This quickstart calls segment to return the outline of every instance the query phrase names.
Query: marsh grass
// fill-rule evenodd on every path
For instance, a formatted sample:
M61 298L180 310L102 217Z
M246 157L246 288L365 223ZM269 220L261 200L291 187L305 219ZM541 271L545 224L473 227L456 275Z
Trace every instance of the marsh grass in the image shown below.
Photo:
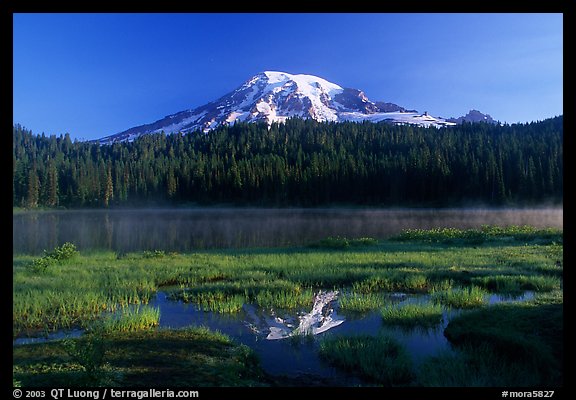
M391 240L402 241L419 241L432 243L475 245L483 244L486 242L490 242L511 240L519 242L534 242L540 244L547 244L562 243L563 237L562 230L551 228L540 229L530 226L509 226L505 227L484 225L479 229L467 229L465 230L454 228L416 229L409 229L391 238Z
M348 292L342 295L339 299L340 310L345 314L352 313L364 313L381 308L385 304L387 300L384 293L359 293L352 291L353 292Z
M13 361L13 379L19 382L25 387L43 386L48 387L106 386L123 387L173 387L260 386L265 385L265 379L257 358L254 352L246 346L236 344L229 336L205 327L196 327L173 330L167 329L155 329L134 331L129 334L117 331L108 333L94 338L85 338L70 340L67 346L57 342L18 346L14 348ZM97 370L91 379L85 368Z
M512 362L501 357L488 345L473 346L469 345L463 347L456 352L446 352L428 358L420 365L417 371L418 386L433 387L524 387L535 386L540 380L539 372L532 367Z
M376 276L372 276L361 281L353 282L352 287L353 291L365 294L384 291L389 292L394 292L398 291L414 293L423 293L429 290L432 284L428 279L425 274L417 272L403 271L391 268L383 271L378 271Z
M312 306L314 299L314 293L311 288L302 290L298 285L294 290L287 291L285 290L277 291L265 290L261 291L255 296L255 300L258 305L263 308L286 309L293 309Z
M451 320L445 331L445 336L457 347L469 353L471 348L485 347L487 352L497 355L502 364L509 365L511 370L523 371L532 385L561 385L563 377L563 318L562 295L560 291L556 291L537 296L529 302L501 304L464 313Z
M229 294L220 291L212 292L194 292L182 291L178 298L187 303L194 303L201 309L206 312L227 313L236 313L241 310L246 301L246 297L239 294Z
M76 365L80 366L82 373L77 377L81 386L109 386L114 384L116 374L111 370L110 365L105 361L107 350L105 341L102 335L102 331L87 334L78 339L66 339L61 341L60 345Z
M433 302L441 304L448 307L461 308L463 309L479 307L488 304L488 298L487 300L488 292L477 286L470 286L472 287L456 288L432 293L432 298Z
M388 305L380 310L384 323L409 328L417 327L428 328L436 326L442 322L443 316L443 309L439 304L427 303L425 304L416 304Z
M493 275L495 276L474 277L470 280L474 284L483 287L488 290L498 293L519 293L527 290L538 291L550 291L560 289L560 281L559 277L545 276L510 275Z
M144 306L138 306L136 307L127 307L122 309L119 313L105 317L102 322L102 328L104 332L132 332L144 329L149 329L159 325L160 315L160 308Z
M50 267L56 264L60 264L65 262L75 257L78 253L74 244L66 241L63 245L55 247L52 251L44 251L44 256L35 259L29 264L29 268L35 273L45 273L48 269Z
M396 340L391 337L383 335L375 336L360 335L356 336L328 338L320 342L319 355L331 364L385 386L400 386L410 384L413 378L412 364L407 352Z
M159 289L168 285L182 288L173 298L186 301L198 301L207 310L223 312L238 312L243 297L244 301L282 308L289 308L306 303L306 291L330 288L349 290L358 294L376 294L382 292L426 293L435 292L450 292L455 286L480 286L486 289L513 278L490 278L494 276L527 276L520 284L538 290L557 288L562 280L562 249L561 240L551 244L524 244L513 239L471 246L447 246L440 244L404 241L368 241L370 246L350 247L344 250L304 248L212 250L186 254L165 254L151 257L141 252L124 254L119 258L115 252L99 251L83 252L61 263L50 265L45 273L37 274L25 267L33 259L28 255L13 255L13 334L73 327L85 327L92 321L129 305L146 305ZM349 299L348 308L367 309L375 296L358 297ZM524 238L529 243L536 243L543 233L526 231ZM381 308L376 299L374 310ZM216 306L221 301L225 307Z
M64 328L87 328L129 307L145 307L159 288L170 285L178 288L172 298L195 303L207 311L237 313L246 302L277 308L305 307L313 301L309 294L321 289L336 289L349 294L342 297L343 310L379 310L383 307L379 298L381 292L430 293L434 303L451 307L475 307L486 303L488 291L504 292L528 289L537 292L526 310L518 306L505 312L498 307L481 307L462 314L476 316L464 320L454 319L446 332L452 342L465 353L465 341L477 346L485 342L505 357L501 365L521 369L522 354L536 354L536 358L524 359L531 369L526 370L531 382L558 382L561 377L562 341L557 339L563 322L557 316L562 306L563 248L561 231L504 228L483 231L484 242L470 243L474 236L458 237L458 232L444 232L449 240L445 242L434 232L425 240L413 239L371 242L367 245L355 246L327 248L297 247L292 248L215 250L184 254L127 253L120 256L114 252L99 251L83 252L61 262L51 263L42 274L28 267L35 257L24 254L13 254L13 336L41 333ZM157 378L167 384L191 385L254 384L254 375L242 375L251 355L233 345L221 343L210 333L204 339L199 331L167 332L160 329L145 329L123 332L114 328L105 337L108 361L124 385L137 384L146 386ZM14 348L14 380L24 385L81 385L85 370L58 346L43 344L36 347L20 346ZM403 366L402 356L388 356L379 337L354 339L340 351L357 355L339 357L326 350L323 357L384 385L408 385L413 376ZM375 342L384 361L375 359L368 349ZM471 362L466 353L456 361L462 365ZM486 371L491 364L498 371L497 360L486 360ZM525 338L524 343L514 344L517 337ZM142 349L149 349L151 358L145 357Z

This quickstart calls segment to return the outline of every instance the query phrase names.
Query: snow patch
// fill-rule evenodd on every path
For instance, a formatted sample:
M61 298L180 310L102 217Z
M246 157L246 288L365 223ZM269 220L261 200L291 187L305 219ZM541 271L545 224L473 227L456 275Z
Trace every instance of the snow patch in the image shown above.
M224 124L232 124L238 121L249 122L266 121L269 125L273 123L283 123L290 117L310 118L322 122L329 121L333 122L346 121L361 122L365 121L376 122L384 121L395 124L408 124L427 127L432 126L437 127L452 126L457 124L430 115L411 112L373 112L378 109L361 91L353 89L344 89L338 85L316 76L303 74L293 74L277 71L265 71L254 76L237 89L215 101L198 108L174 114L154 123L131 129L99 140L101 144L112 143L116 141L132 141L144 134L164 131L165 133L186 132L201 130L206 133ZM359 108L349 108L345 105L349 100L351 104L356 104ZM374 106L364 109L362 104ZM341 100L336 102L335 97ZM174 122L181 118L180 122ZM364 111L354 111L360 109Z
M322 333L343 323L345 318L337 314L333 307L333 302L337 301L338 291L328 291L324 293L321 291L315 296L313 308L310 312L299 317L299 325L294 330L289 322L280 318L275 318L268 322L270 327L268 336L265 338L268 340L278 340L297 335L306 335L310 334L315 335Z

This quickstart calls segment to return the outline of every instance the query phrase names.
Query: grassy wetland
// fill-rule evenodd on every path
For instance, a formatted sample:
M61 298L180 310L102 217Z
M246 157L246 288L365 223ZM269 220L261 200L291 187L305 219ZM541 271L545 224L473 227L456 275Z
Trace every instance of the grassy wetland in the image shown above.
M381 327L377 334L341 334L338 327L311 338L321 362L341 372L357 377L362 385L393 386L562 386L563 322L563 230L525 226L487 226L477 229L412 229L385 240L332 237L297 247L205 250L181 253L152 249L136 252L78 251L73 244L62 244L40 256L16 253L13 257L13 339L79 328L84 333L80 337L13 346L13 384L25 386L61 385L84 386L149 386L157 382L163 386L266 386L307 384L270 374L262 366L253 349L220 332L199 325L177 329L161 326L162 310L149 304L159 292L165 292L169 301L190 304L206 314L228 316L243 314L247 304L259 309L310 311L320 289L338 291L337 312L351 319L377 314ZM451 350L420 358L408 355L405 346L386 332L396 326L406 330L441 329ZM509 300L491 304L494 297Z

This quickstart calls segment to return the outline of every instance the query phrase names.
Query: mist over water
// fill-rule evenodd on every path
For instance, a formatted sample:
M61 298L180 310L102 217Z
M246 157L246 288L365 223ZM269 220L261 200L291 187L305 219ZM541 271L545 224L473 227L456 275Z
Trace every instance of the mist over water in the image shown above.
M18 253L38 254L66 242L74 242L80 250L104 249L122 252L152 250L176 251L181 252L212 248L266 247L304 245L331 236L338 236L351 238L366 237L385 239L406 229L425 229L442 227L469 228L478 228L484 225L530 225L541 228L563 228L563 208L465 208L443 209L298 209L197 208L191 209L82 210L50 211L13 214L13 252Z

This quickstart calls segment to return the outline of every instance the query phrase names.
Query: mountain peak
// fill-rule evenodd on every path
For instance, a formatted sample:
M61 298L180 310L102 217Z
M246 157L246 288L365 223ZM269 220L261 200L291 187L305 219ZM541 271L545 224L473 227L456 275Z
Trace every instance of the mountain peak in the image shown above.
M263 71L253 76L235 90L214 101L197 108L176 113L150 124L140 126L100 139L99 143L112 143L116 141L130 141L144 134L159 132L172 133L180 132L185 133L196 131L207 132L221 125L230 124L237 122L252 122L283 123L288 118L296 117L335 122L348 121L368 121L375 122L384 121L396 124L412 124L420 126L446 126L454 123L428 115L419 114L414 110L408 110L393 103L373 102L361 90L342 87L317 76L304 74L294 74L278 71Z
M450 118L446 121L453 122L459 124L466 122L478 122L497 123L489 114L485 114L477 110L471 109L466 115L456 118Z
M310 85L319 84L333 89L334 90L342 90L342 87L317 76L304 74L292 74L284 72L276 71L265 71L262 73L255 76L262 75L268 77L268 82L272 84L282 82L293 81L299 83Z

